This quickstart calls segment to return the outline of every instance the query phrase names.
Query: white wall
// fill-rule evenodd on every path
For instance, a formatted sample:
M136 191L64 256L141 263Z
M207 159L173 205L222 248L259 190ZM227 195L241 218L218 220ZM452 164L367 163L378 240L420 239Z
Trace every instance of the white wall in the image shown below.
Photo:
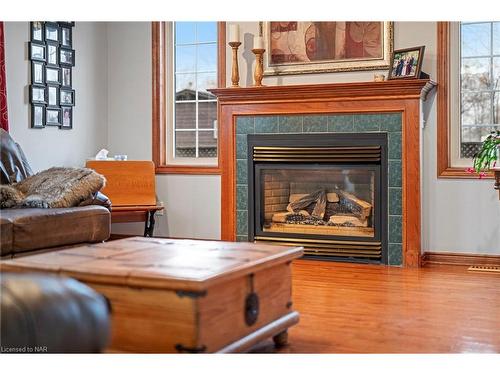
M500 253L500 205L491 181L444 180L436 178L436 101L433 95L425 104L423 109L426 127L423 133L422 210L423 250L480 253ZM151 94L150 86L144 87L142 76L147 83L151 80L150 41L150 24L113 24L108 27L110 48L109 65L110 88L109 95L111 104L114 97L120 104L121 98L128 98L132 91L142 101L147 97L147 102L140 108L132 102L121 106L119 117L113 118L115 110L110 106L109 140L112 151L116 153L127 153L135 157L150 158L151 154L150 136ZM167 214L160 221L158 234L204 238L218 238L220 234L220 178L215 176L171 176L158 176L158 194L167 206ZM395 48L423 45L427 46L422 69L436 78L436 24L432 22L395 23ZM295 76L265 77L263 84L270 85L333 82L366 81L372 80L374 71L326 74L307 74ZM240 49L240 85L247 86L252 84L252 68L254 60L251 50L254 35L258 29L258 22L240 23L243 43ZM143 53L148 52L141 64L134 60L132 64L115 69L122 57L137 52L137 48ZM124 90L118 80L113 80L114 74L118 74L123 69L127 69L128 75L138 82L128 90ZM226 82L230 82L231 67L229 58L226 63L228 75ZM136 225L133 229L140 232L141 228ZM137 122L136 117L148 120ZM141 133L149 135L141 140ZM228 47L227 56L232 56Z
M136 22L108 23L108 101L109 105L108 122L108 148L111 154L127 154L130 160L152 160L152 139L151 110L152 106L151 87L151 24ZM216 239L220 238L220 176L158 175L156 179L158 199L166 204L166 214L157 218L155 234L161 236ZM113 224L113 233L142 233L144 225L137 223Z
M75 127L71 132L48 128L41 130L29 128L29 110L26 85L29 79L29 66L27 58L28 23L13 23L5 22L9 116L12 135L23 147L34 168L38 170L55 165L82 165L86 157L93 154L102 147L107 147L112 154L128 154L129 159L151 159L151 23L76 23L75 33L76 63L74 81L76 92ZM436 179L436 101L433 95L424 106L426 125L423 135L422 202L423 250L480 253L500 253L500 207L497 194L492 187L492 181ZM159 217L155 233L159 235L198 238L220 238L220 176L159 175L157 179L158 198L167 206L166 215ZM431 22L395 23L395 48L426 45L423 70L436 77L436 24ZM307 83L359 81L372 80L374 71L330 74L310 74L297 76L265 77L264 85ZM239 24L243 37L243 44L240 50L240 76L242 86L251 85L253 57L250 50L253 36L259 25L255 22ZM113 226L113 231L119 233L142 233L142 224L121 224ZM226 82L230 82L230 63L228 58Z
M422 213L423 249L430 251L500 254L500 203L498 199L498 192L494 190L492 180L479 180L447 179L437 178L437 101L433 96L425 109L428 117L426 127L423 133L423 169L422 173L423 183L422 196L423 208ZM399 25L405 32L396 33L396 47L398 47L398 38L401 46L426 45L425 58L423 69L433 77L437 76L437 28L435 23L410 23L411 27L407 24Z
M101 148L107 145L107 80L106 23L76 22L73 34L73 44L76 51L76 65L73 71L73 85L76 92L73 126L72 130L60 130L54 126L43 129L30 129L30 111L28 86L30 79L30 64L28 60L29 22L5 22L6 66L10 134L21 145L27 156L34 171L42 170L54 166L83 166L87 157L92 156Z
M498 199L498 192L493 189L493 182L489 180L446 180L437 178L436 155L437 144L436 127L437 126L435 93L423 106L424 118L426 126L423 132L422 185L422 246L424 251L462 252L475 253L500 253L500 203ZM395 22L394 45L396 49L422 45L426 47L424 60L422 69L435 79L437 72L436 60L437 48L437 28L435 22ZM359 81L372 81L374 72L358 72L323 74L307 74L295 76L285 76L265 77L263 84L272 85ZM239 23L243 43L240 49L240 84L247 86L252 84L253 55L251 51L254 36L258 31L258 23L254 22ZM229 58L226 65L228 74L227 82L230 82L231 64ZM232 56L228 47L227 55Z

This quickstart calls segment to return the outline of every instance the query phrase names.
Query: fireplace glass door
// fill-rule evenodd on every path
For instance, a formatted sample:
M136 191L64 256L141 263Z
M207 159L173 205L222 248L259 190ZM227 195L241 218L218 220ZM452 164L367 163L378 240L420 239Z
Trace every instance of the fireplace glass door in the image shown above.
M342 260L381 263L387 263L388 216L387 181L388 176L387 147L387 135L382 133L344 133L340 134L290 134L248 135L248 239L291 246L303 246L305 256L329 260Z
M255 183L257 209L255 226L257 234L298 237L321 236L363 239L374 239L378 237L377 226L380 220L379 209L380 199L378 194L380 179L380 165L319 165L263 164L256 166Z

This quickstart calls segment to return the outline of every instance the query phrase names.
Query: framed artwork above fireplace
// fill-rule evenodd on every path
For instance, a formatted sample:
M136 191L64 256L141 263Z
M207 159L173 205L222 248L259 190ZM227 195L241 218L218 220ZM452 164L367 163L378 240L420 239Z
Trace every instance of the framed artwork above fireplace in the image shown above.
M261 23L263 33L266 44L266 52L264 56L264 75L274 75L348 71L384 69L389 69L393 47L393 22L324 22L302 21L288 21L286 22L267 22Z

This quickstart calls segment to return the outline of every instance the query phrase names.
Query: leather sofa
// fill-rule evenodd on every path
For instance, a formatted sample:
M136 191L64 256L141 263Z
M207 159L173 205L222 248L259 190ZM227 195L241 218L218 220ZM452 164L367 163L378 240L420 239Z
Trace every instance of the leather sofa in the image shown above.
M97 193L81 203L79 207L46 209L40 208L13 208L0 210L0 254L2 258L31 254L35 251L46 251L86 243L101 242L109 238L111 227L111 220L110 211L111 203L108 198L101 193ZM0 168L1 184L11 184L19 181L33 174L32 170L21 147L4 130L0 130L1 153Z
M2 354L15 353L93 353L102 352L108 343L110 336L110 305L104 297L85 285L73 279L39 274L24 274L2 273L0 277L0 300L1 312L0 316L1 348Z

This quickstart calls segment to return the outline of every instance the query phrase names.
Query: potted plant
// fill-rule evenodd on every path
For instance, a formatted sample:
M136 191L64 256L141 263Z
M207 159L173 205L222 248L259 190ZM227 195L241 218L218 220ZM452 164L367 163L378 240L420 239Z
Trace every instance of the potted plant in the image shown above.
M491 132L484 140L482 143L481 148L474 156L473 161L473 167L467 169L471 173L477 172L480 178L484 177L486 173L491 167L495 167L500 157L500 130L496 130Z

